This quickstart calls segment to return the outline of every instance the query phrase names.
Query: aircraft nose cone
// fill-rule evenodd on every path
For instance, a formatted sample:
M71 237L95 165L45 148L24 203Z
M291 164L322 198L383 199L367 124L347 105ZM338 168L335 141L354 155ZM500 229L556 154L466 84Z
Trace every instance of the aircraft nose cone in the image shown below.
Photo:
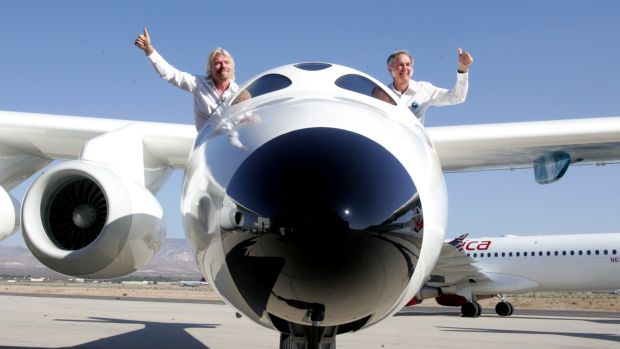
M342 324L367 319L377 311L384 311L396 302L411 277L417 260L421 240L411 226L413 213L419 205L414 184L409 174L397 159L379 144L361 135L340 129L312 128L295 131L275 138L253 152L236 171L227 189L227 194L243 213L243 226L222 228L222 237L226 261L232 277L249 306L260 316L268 314L271 318L300 323Z

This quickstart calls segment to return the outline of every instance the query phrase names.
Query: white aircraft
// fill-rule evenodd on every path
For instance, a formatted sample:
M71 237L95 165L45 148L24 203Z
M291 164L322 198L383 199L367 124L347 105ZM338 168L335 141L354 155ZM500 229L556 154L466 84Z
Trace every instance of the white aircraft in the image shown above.
M205 281L189 280L182 280L177 282L178 285L184 287L190 287L207 286L208 284L209 283Z
M467 233L444 243L439 259L426 284L414 298L410 301L409 305L419 304L424 298L435 298L440 305L449 306L460 306L464 317L480 317L481 307L477 300L496 297L500 299L495 308L496 313L501 316L511 316L514 309L511 303L506 301L505 295L535 291L550 292L607 291L620 288L620 233L613 234L589 234L485 237L467 239Z
M112 278L130 274L146 263L159 249L165 232L162 210L154 195L173 169L185 170L181 207L186 233L205 279L235 311L263 326L280 332L280 348L289 348L298 344L313 348L335 348L335 335L371 326L401 310L425 285L442 251L447 219L447 193L442 171L463 171L533 167L538 181L544 184L559 179L571 163L591 164L620 159L620 118L607 118L429 128L425 129L386 86L360 71L329 63L300 63L271 69L249 80L227 105L223 113L197 133L193 126L9 112L0 113L0 230L4 236L21 227L26 245L42 263L58 272L84 278ZM20 206L7 192L54 160L67 160L53 163L29 188Z

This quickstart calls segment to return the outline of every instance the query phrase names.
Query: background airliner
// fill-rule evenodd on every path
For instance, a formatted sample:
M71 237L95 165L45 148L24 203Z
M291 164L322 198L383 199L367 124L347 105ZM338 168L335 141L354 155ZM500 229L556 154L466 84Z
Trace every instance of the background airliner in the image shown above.
M387 87L369 75L347 67L323 62L303 62L275 68L259 74L241 86L240 94L251 99L232 97L222 117L214 119L197 134L193 126L0 111L0 235L7 236L21 226L25 243L39 261L58 272L84 278L112 278L127 275L144 265L158 251L165 233L162 208L154 196L174 168L185 170L181 207L187 237L206 280L234 310L261 325L280 332L280 348L290 348L298 344L312 348L335 348L337 334L356 331L377 323L396 312L429 286L450 287L433 278L442 254L448 213L447 194L443 173L495 169L532 168L539 184L559 181L571 165L620 160L620 117L424 128ZM21 204L8 192L54 160L66 160L51 164L31 185ZM393 102L372 98L374 89L383 89ZM543 251L526 244L517 253ZM497 242L499 254L515 247Z
M177 282L178 285L184 287L193 287L204 286L208 285L208 282L204 281L194 280L182 280Z
M444 243L439 259L426 284L418 295L411 300L410 305L416 304L425 298L434 298L439 304L447 306L460 306L464 317L479 317L481 310L478 300L495 297L501 298L494 309L499 316L510 316L513 312L513 305L505 299L505 295L536 291L549 292L608 291L620 288L620 234L573 234L566 235L511 236L468 238L466 234Z

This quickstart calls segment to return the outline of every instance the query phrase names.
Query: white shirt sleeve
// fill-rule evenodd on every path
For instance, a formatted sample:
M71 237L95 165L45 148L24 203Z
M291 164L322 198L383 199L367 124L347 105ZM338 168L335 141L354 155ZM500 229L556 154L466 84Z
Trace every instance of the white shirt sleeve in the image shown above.
M464 73L458 73L456 83L453 89L449 90L441 88L437 88L433 95L431 104L435 106L441 106L457 104L464 102L466 98L468 90L468 72Z
M191 74L179 70L172 66L155 50L151 55L147 56L155 69L161 77L170 83L189 92L195 91L197 87L197 77Z

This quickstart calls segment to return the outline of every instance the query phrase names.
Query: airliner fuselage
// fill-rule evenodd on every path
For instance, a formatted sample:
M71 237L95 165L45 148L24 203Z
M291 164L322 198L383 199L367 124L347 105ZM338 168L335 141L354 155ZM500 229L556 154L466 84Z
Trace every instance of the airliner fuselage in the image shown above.
M514 277L513 290L507 290L505 285L492 286L482 283L472 286L473 293L504 293L517 292L521 288L539 291L589 291L612 290L620 287L620 234L576 234L574 235L512 236L488 238L474 238L467 240L463 247L466 254L476 260L475 265L481 268L488 275L503 275L507 278Z

